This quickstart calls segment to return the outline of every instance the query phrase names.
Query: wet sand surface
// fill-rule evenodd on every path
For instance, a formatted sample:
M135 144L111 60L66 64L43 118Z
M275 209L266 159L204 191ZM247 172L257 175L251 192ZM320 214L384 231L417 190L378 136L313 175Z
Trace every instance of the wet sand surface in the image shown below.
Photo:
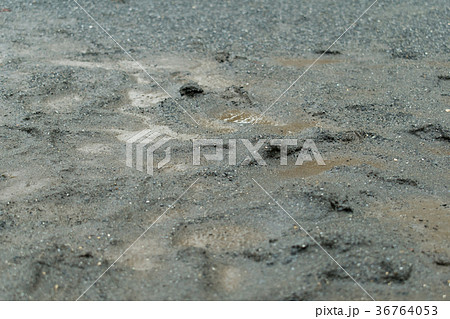
M0 300L75 300L153 223L157 221L80 300L370 300L369 293L375 300L447 300L450 296L449 194L450 112L448 27L449 8L447 1L378 1L270 110L266 110L373 1L163 1L78 1L149 74L145 74L73 1L19 1L0 3ZM145 128L171 137L171 162L151 175L126 166L126 140ZM229 140L237 140L237 166L202 160L202 166L192 166L192 138L221 138L229 149ZM298 139L298 147L289 147L287 166L280 166L279 150L267 143L260 149L267 166L244 160L249 154L239 139ZM314 161L294 166L303 143L312 138L327 165L319 165ZM203 93L180 95L181 86L195 81ZM324 248L369 294L365 293L317 244ZM155 79L174 99L170 98L154 81ZM294 222L280 206L299 223Z

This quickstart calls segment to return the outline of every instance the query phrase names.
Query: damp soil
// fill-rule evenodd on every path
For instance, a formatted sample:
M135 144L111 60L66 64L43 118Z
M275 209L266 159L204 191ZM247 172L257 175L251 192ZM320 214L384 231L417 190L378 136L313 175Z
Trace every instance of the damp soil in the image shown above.
M449 192L450 100L448 29L449 3L439 0L424 5L423 1L379 1L329 51L325 51L373 1L206 1L78 1L139 64L129 58L74 2L42 0L31 1L5 0L0 7L0 300L103 300L370 300L445 300L450 298ZM126 165L126 140L144 129L171 137L171 162L151 175ZM223 139L225 160L192 166L192 139ZM292 138L299 142L287 149L287 165L281 165L280 149L266 142L259 151L266 165L245 158L250 155L241 140L256 141ZM313 140L326 164L319 166L315 160L294 166L305 140ZM230 141L237 141L237 165L229 165ZM367 294L316 244L320 244L371 296ZM125 255L88 290L82 294L126 249ZM152 227L128 250L131 244L153 223ZM297 82L281 98L277 99L297 78ZM322 58L303 75L322 53Z

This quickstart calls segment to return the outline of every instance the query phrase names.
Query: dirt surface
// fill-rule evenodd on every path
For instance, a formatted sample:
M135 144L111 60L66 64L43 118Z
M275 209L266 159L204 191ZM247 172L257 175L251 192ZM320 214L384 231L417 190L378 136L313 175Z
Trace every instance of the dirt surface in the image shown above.
M0 298L7 300L76 300L163 212L168 211L82 296L81 300L369 300L369 294L376 300L450 299L449 194L450 117L449 7L447 1L378 1L268 112L262 113L324 52L373 1L137 1L78 1L149 74L145 73L74 1L7 0L0 3ZM300 166L293 165L299 148L290 149L287 166L280 166L278 152L267 144L262 148L267 167L243 160L248 152L238 144L238 165L202 161L202 166L191 166L193 138L250 139L274 138L312 139L325 160L325 167L313 161ZM125 139L146 128L172 136L172 161L152 176L125 165ZM335 259L336 263L276 204L275 200ZM366 290L368 295L338 266L337 262ZM154 79L176 100L170 99Z

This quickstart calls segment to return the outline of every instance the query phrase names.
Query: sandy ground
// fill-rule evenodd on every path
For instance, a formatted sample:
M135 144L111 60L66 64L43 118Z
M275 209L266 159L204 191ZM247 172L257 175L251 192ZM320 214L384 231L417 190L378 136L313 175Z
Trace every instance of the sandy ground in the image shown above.
M78 1L138 63L129 58L73 1L7 0L0 3L0 298L7 300L76 300L163 212L168 211L80 299L85 300L363 300L445 300L450 298L449 193L449 87L449 10L448 1L379 1L268 111L262 114L373 1L143 1ZM280 166L277 149L266 144L262 150L267 166L242 161L248 153L238 144L238 165L203 161L201 166L192 166L192 141L196 138L222 138L229 149L229 139L299 139L299 145L311 138L326 161L323 167L312 161L300 166L293 165L300 148L289 148L288 166ZM171 136L172 162L150 175L125 165L125 140L145 128ZM181 86L195 81L204 91L194 96L179 94ZM297 225L276 202L302 226ZM336 264L317 244L335 258ZM168 97L155 80L175 99Z

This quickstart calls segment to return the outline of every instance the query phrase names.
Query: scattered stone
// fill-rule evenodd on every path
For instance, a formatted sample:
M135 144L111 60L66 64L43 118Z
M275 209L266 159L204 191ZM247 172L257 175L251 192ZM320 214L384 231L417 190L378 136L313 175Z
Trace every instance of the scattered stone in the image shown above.
M222 95L223 98L231 102L233 105L248 104L253 105L252 101L249 96L247 91L245 90L243 86L237 86L233 85L230 87L226 88L223 94Z
M411 276L413 265L402 262L397 262L390 260L385 260L380 263L383 274L383 278L388 282L397 282L399 283L407 281Z
M441 255L443 254L435 256L434 261L435 264L442 266L450 266L450 257L447 255Z
M307 249L309 245L308 243L301 243L303 244L298 244L291 246L291 249L290 254L292 255L296 255L303 251Z
M287 297L283 299L286 301L300 301L311 300L313 299L311 294L308 292L301 292L297 293L295 292L290 295Z
M450 131L447 129L438 124L427 124L429 125L425 125L409 130L409 133L423 139L428 140L435 140L450 141Z
M329 199L329 203L332 209L339 212L346 212L350 213L353 212L353 209L346 198L345 199L334 197L330 197Z
M230 58L231 56L229 52L225 51L220 51L216 53L215 58L217 62L222 63L226 62L230 62Z
M257 249L253 251L248 250L244 251L243 255L247 258L252 260L256 262L259 262L271 260L273 256L272 256L270 252L264 252L259 249Z
M418 59L419 55L418 53L401 49L393 49L391 52L391 56L394 58L405 59L410 60L414 60Z

